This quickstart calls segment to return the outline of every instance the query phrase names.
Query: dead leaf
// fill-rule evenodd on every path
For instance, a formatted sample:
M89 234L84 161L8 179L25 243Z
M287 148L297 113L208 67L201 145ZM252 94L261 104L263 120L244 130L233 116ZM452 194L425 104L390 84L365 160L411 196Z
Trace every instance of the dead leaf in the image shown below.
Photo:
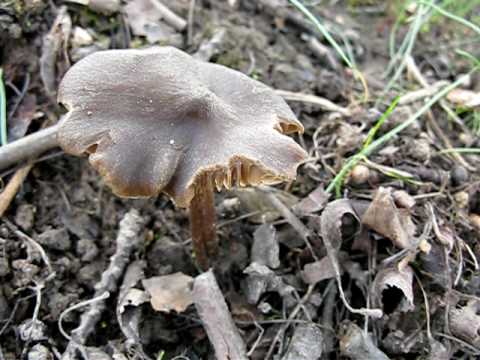
M334 248L337 250L340 248L342 239L342 221L345 215L349 215L353 216L357 220L358 220L357 216L352 206L350 201L346 199L340 199L329 203L325 208L322 214L320 219L321 223L321 232L322 238L328 237Z
M151 297L150 301L152 306L156 311L167 312L174 310L179 313L184 311L193 303L192 290L193 278L180 272L178 272L173 274L154 277L142 280L142 284Z
M456 88L448 93L447 98L450 102L458 106L470 109L480 106L480 92L476 92L466 89Z
M56 98L57 83L57 79L63 76L63 74L69 66L69 62L67 50L69 40L72 26L72 22L65 6L59 8L57 16L50 30L43 40L42 51L40 59L40 75L47 94L52 98ZM63 61L58 61L58 56L61 56ZM63 69L57 67L59 64L63 66Z
M263 224L257 228L253 235L254 235L254 240L251 252L251 261L267 266L273 269L280 267L279 250L279 246L276 235L276 230L274 226L270 224Z
M308 194L308 196L301 200L298 204L294 205L292 209L294 213L300 216L305 216L323 209L328 201L329 195L325 191L322 185L313 191Z
M372 202L362 218L362 223L375 231L381 235L389 239L398 247L403 249L412 247L414 243L414 237L415 227L408 210L397 208L393 199L391 189L380 187L377 191Z
M450 329L452 334L469 343L476 347L480 347L480 315L477 314L479 309L479 303L474 300L470 300L465 307L451 309L449 313Z
M313 285L323 280L329 279L335 277L335 272L333 267L327 255L318 261L312 263L306 264L301 274L303 280L306 284Z
M373 292L372 297L377 306L382 306L386 313L391 313L397 309L403 312L406 312L414 309L413 278L413 269L407 264L408 260L394 267L388 267L378 272L372 286ZM398 297L398 291L400 291L403 296ZM389 290L398 290L390 293Z
M257 223L273 222L283 215L273 206L267 191L263 191L253 188L245 188L243 189L236 189L232 190L239 200L243 211L250 213L258 213L258 215L248 217L250 221ZM289 208L293 207L298 201L297 197L289 193L273 188L269 189L283 204Z

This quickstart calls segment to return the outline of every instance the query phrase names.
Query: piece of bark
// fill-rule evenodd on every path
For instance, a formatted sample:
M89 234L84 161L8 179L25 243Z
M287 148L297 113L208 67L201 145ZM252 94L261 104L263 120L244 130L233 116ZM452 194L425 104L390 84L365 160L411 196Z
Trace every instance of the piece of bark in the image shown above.
M196 277L194 281L193 292L193 297L198 314L202 321L210 341L215 351L216 356L218 360L247 360L246 347L234 323L224 298L214 276L211 270Z

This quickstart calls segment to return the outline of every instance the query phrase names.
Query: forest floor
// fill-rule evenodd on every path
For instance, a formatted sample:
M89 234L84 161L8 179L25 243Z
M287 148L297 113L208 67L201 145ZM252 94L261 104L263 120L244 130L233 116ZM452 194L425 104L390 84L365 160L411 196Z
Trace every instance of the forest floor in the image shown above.
M27 359L214 359L271 359L294 360L331 359L478 359L480 355L480 81L480 3L476 1L399 1L304 1L270 0L180 0L163 2L177 17L167 19L154 4L158 0L67 0L1 0L0 5L0 66L3 72L5 114L10 142L57 122L66 110L55 101L58 84L69 67L90 53L107 49L140 48L155 45L172 45L204 59L236 69L272 87L286 99L306 130L293 138L310 154L293 182L269 188L234 189L216 194L217 228L221 251L211 262L213 270L202 275L192 255L188 211L176 208L166 196L145 200L131 200L115 197L86 159L67 155L58 149L45 153L32 165L3 169L0 201L0 360ZM314 25L309 18L311 14L320 22Z

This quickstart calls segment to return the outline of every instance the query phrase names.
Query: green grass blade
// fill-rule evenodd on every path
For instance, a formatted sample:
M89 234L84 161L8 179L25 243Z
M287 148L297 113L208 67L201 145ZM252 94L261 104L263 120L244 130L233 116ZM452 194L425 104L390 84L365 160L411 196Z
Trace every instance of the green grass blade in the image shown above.
M480 34L480 27L479 27L471 22L450 12L437 5L430 1L424 0L417 0L418 3L426 5L432 8L440 14L465 26Z
M6 99L5 88L3 80L3 70L4 69L0 68L0 141L2 146L7 144L7 112Z
M377 122L374 126L369 132L363 146L364 149L370 145L379 129L388 118L397 106L401 96L397 96L392 102L385 112L383 113Z
M340 196L340 190L343 184L343 180L349 173L352 168L363 158L365 158L378 148L408 127L423 115L437 102L455 88L462 84L471 74L480 68L476 67L470 71L470 72L456 80L455 82L445 87L438 92L414 114L407 120L379 138L370 143L369 145L361 149L361 151L350 158L326 189L326 192L331 193L335 188L337 196Z
M322 34L325 38L333 47L343 60L350 68L355 69L354 61L349 58L331 35L324 25L318 20L316 16L311 13L300 1L296 0L288 0L293 5L307 17L316 27Z

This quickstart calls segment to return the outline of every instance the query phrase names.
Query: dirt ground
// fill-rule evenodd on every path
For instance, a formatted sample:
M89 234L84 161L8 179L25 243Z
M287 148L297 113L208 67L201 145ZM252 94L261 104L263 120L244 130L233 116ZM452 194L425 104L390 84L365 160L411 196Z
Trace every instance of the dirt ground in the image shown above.
M179 0L162 2L179 18L173 21L161 16L151 0L96 0L84 1L0 0L0 60L6 92L9 143L55 123L67 112L56 100L58 84L67 69L86 55L106 49L141 48L154 45L172 45L206 60L233 68L280 91L306 130L293 138L310 154L293 182L268 188L234 189L215 194L220 254L210 261L221 294L209 275L202 275L192 250L188 211L176 208L166 196L139 201L115 197L86 159L69 156L57 148L40 155L34 166L2 168L0 236L0 360L27 359L273 359L292 360L333 359L480 359L480 156L473 150L480 147L480 79L472 58L480 59L478 23L480 3L463 18L477 25L476 29L435 14L421 25L409 53L392 62L421 10L420 2L404 11L393 1L305 1L354 64L349 68L332 45L296 7L284 0ZM354 156L379 139L386 139L348 168L337 189L329 185ZM442 88L464 79L440 101L428 104ZM16 185L12 200L5 195L7 188ZM392 132L407 121L411 125L396 134ZM200 291L200 280L205 281L207 296ZM393 84L389 80L403 66Z

